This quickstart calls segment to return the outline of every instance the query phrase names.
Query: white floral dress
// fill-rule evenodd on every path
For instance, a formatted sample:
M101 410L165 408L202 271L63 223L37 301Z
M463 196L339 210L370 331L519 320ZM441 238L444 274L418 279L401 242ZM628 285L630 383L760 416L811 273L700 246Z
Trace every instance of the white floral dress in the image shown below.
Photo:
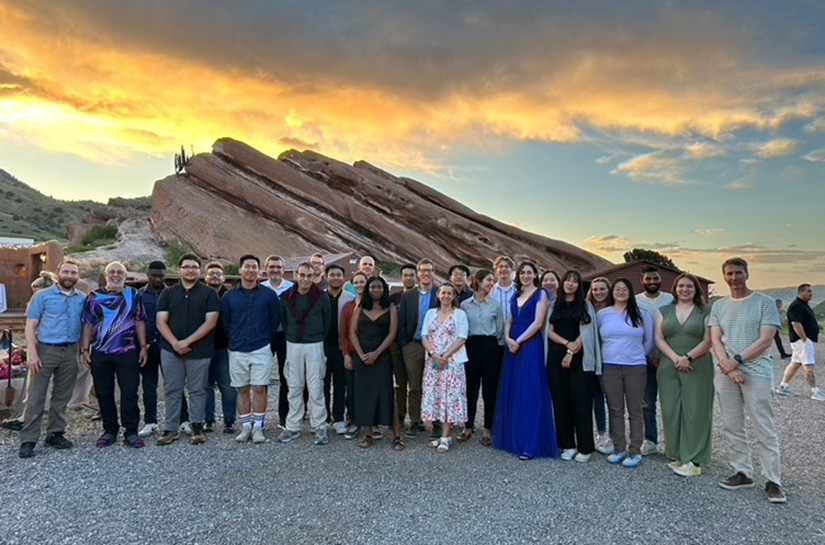
M426 355L424 376L422 410L422 419L429 422L438 421L455 424L464 423L467 418L466 379L464 362L466 362L466 352L463 348L452 357L444 369L440 370L434 359ZM459 337L467 339L466 318L462 310L455 310L443 323L439 323L436 309L431 309L432 316L427 316L422 333L428 338L436 353L444 353Z

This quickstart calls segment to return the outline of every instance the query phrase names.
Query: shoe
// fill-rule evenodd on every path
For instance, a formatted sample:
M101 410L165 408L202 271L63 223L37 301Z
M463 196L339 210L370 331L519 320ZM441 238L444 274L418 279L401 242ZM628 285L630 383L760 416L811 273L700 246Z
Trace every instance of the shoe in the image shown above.
M116 435L108 433L105 433L99 437L96 442L96 446L99 448L105 448L110 446L115 443L117 439Z
M379 440L383 439L384 436L382 430L381 432L380 426L375 426L373 429L373 436L374 440Z
M142 438L150 437L158 431L158 425L155 423L148 423L138 432L138 436Z
M430 439L441 438L443 434L443 430L441 425L439 424L433 424L430 435Z
M589 454L577 453L574 459L576 462L581 463L588 463L591 457L591 454Z
M420 428L418 424L411 424L405 433L405 436L409 438L417 438L420 433Z
M627 468L634 468L639 466L642 462L643 458L641 454L635 454L637 455L628 456L622 461L622 465Z
M191 439L191 444L201 444L205 443L207 438L205 434L206 430L204 424L196 423L193 426L193 433Z
M622 452L613 453L607 457L608 463L613 464L618 464L623 462L627 456L626 452L622 451Z
M124 436L124 445L131 448L139 449L145 447L144 441L137 434L134 433Z
M441 438L437 438L431 439L428 441L428 447L432 448L436 448L439 446Z
M780 356L782 360L791 358L791 355L789 354L783 354Z
M404 450L405 449L405 445L402 440L400 436L396 436L393 440L392 445L393 450L399 452Z
M213 421L206 421L203 427L203 431L206 433L212 433L214 430L215 422Z
M192 427L190 422L187 421L180 424L179 431L188 435L192 435L193 432Z
M67 440L62 433L52 433L47 436L44 443L57 449L68 449L73 447L74 445L71 441Z
M612 454L614 451L614 446L612 441L609 435L605 433L597 436L596 445L595 443L596 449L599 453L606 455Z
M300 436L300 432L296 431L284 430L279 436L277 440L281 443L287 443L292 441Z
M239 442L246 442L250 440L252 434L252 430L251 426L243 426L239 434L234 438L234 441Z
M325 426L317 429L315 433L315 439L314 441L315 445L327 445L329 442L328 432L328 428Z
M701 467L697 466L691 462L688 462L676 468L672 468L674 472L678 475L685 477L691 477L700 476L702 473Z
M253 427L252 434L252 442L258 444L266 442L266 438L263 431L262 427Z
M369 448L372 446L373 442L373 436L371 435L365 435L365 437L360 441L359 446L359 447L364 449Z
M777 394L790 397L796 397L796 394L790 388L789 384L781 384L773 391Z
M445 453L449 451L451 447L452 439L450 438L446 438L442 437L439 441L439 443L437 447L437 451L441 453Z
M344 435L344 439L350 440L354 439L360 435L361 430L360 426L351 425L347 429Z
M22 430L24 423L22 420L14 419L7 419L0 422L0 428L7 429L11 431L18 432Z
M766 488L765 488L767 496L769 502L774 503L786 503L786 498L785 494L780 485L776 483L770 481L766 483Z
M675 471L678 468L685 464L681 461L675 460L667 464L668 468Z
M30 458L35 455L34 450L36 443L34 442L23 442L20 446L18 454L20 458Z
M825 401L825 393L818 389L816 391L812 391L811 398L811 399L821 401Z
M718 485L724 489L729 490L734 490L742 488L750 488L754 487L754 481L739 471L737 473L723 480L718 482Z
M522 454L518 456L518 459L521 461L528 461L532 459L533 458L529 455L525 454Z
M473 428L469 428L465 427L460 434L458 438L457 437L458 442L466 442L471 439L472 436L474 432Z
M640 453L642 456L646 456L658 453L658 445L653 442L648 440L644 440L640 449Z
M162 434L156 441L156 445L161 446L168 445L176 441L180 438L180 433L167 430L162 433Z
M565 461L569 461L573 460L577 453L576 449L564 449L561 454L561 460Z
M236 431L234 425L235 427L234 421L228 421L224 423L223 432L225 434L232 434Z
M336 422L332 425L334 430L337 435L342 435L346 434L347 430L347 425L343 422Z

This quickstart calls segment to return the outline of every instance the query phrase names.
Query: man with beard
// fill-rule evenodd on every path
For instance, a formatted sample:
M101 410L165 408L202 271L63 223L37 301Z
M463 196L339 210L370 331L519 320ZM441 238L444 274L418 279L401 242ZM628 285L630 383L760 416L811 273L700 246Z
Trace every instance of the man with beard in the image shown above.
M313 280L316 286L325 291L327 290L329 285L324 273L325 261L323 256L320 252L316 252L310 257L309 262L312 266L315 272L315 276Z
M40 436L46 396L50 381L54 381L50 403L49 422L45 443L58 449L68 449L74 445L64 437L66 422L66 407L71 397L78 370L77 347L81 334L81 315L86 296L74 288L79 276L79 265L71 260L65 260L57 267L57 284L37 292L32 298L27 309L25 332L28 350L28 363L32 376L23 426L20 435L19 457L24 458L34 457L34 448Z
M163 435L157 440L157 445L168 445L179 438L180 405L185 385L188 392L191 406L192 430L191 444L203 444L206 440L204 426L205 416L206 392L210 363L214 353L214 333L220 309L220 301L216 292L200 282L200 259L192 254L185 254L179 259L180 281L162 292L157 305L157 326L161 339L161 363L164 374L166 408L165 429Z
M241 283L235 288L227 292L222 299L220 321L229 338L229 369L232 386L238 390L238 418L242 426L240 433L234 439L238 442L246 442L251 438L254 444L267 441L263 431L265 414L267 406L267 391L273 367L274 338L281 321L279 298L273 290L261 287L258 283L260 261L255 255L245 255L240 258Z
M658 435L656 415L656 403L658 395L657 372L661 355L656 347L647 355L647 380L643 408L645 435L640 451L641 455L649 455L658 452ZM635 296L636 301L639 308L646 310L653 318L660 307L673 303L674 299L672 294L661 291L661 278L658 269L652 265L644 267L642 274L642 283L644 291Z
M825 401L825 394L816 385L815 370L815 344L818 340L820 328L817 318L809 304L813 296L811 284L801 284L798 288L797 298L790 304L787 311L789 336L792 350L791 361L786 368L782 381L776 392L782 395L794 395L791 391L789 385L799 368L804 365L806 380L811 389L811 399Z
M208 382L206 393L206 421L204 427L204 432L213 432L215 422L215 388L220 389L224 423L223 433L229 434L234 433L234 426L237 410L237 391L232 387L229 373L228 352L228 338L219 320L215 329L215 352L210 363ZM214 261L206 264L206 284L221 297L228 291L224 288L225 275L223 265Z
M284 330L287 342L287 367L285 372L289 385L289 410L285 429L278 438L278 442L287 443L300 436L301 423L305 412L304 387L308 389L311 426L315 429L315 445L328 445L328 435L327 414L324 402L323 386L325 370L324 340L331 325L331 310L329 297L314 281L317 274L313 265L306 262L297 266L297 284L285 293L281 300Z

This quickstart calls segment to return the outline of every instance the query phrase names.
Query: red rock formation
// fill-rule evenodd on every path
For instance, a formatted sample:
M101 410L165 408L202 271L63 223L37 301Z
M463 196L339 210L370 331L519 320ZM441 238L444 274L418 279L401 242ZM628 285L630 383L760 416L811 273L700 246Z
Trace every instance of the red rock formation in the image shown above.
M373 255L380 260L398 262L416 261L423 256L431 257L441 271L460 261L474 267L489 266L492 258L501 254L535 261L540 267L560 270L576 268L585 273L610 265L606 260L572 245L521 230L475 212L460 203L412 179L396 177L361 160L351 166L313 152L286 151L279 159L271 158L241 142L226 138L216 141L212 153L195 155L183 174L170 176L154 184L152 218L156 234L164 241L184 241L201 255L232 261L247 251L263 257L273 252L284 256L307 255L317 250L326 253L354 252Z

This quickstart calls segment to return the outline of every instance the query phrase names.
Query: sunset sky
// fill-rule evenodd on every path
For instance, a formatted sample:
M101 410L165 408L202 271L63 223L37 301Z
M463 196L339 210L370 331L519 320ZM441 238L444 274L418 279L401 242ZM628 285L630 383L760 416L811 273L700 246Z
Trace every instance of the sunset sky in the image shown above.
M155 181L173 172L173 153L182 146L206 153L217 138L229 135L274 156L289 148L311 149L349 163L362 158L395 174L416 178L493 218L597 252L615 262L631 247L663 251L681 267L721 283L720 262L737 254L751 262L751 286L770 287L825 282L825 4L820 1L677 2L596 2L558 3L519 1L237 1L1 0L0 15L0 167L46 194L66 199L148 195Z

